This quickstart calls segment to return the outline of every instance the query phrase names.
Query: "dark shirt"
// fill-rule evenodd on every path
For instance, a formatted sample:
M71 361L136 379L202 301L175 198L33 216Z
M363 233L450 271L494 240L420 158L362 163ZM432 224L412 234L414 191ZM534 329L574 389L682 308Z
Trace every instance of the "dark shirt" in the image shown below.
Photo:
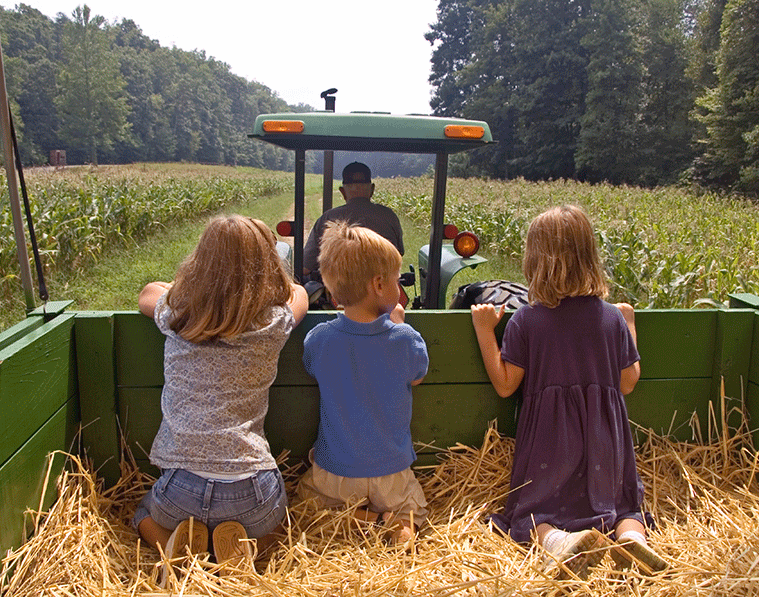
M392 243L398 250L400 254L404 255L403 236L402 229L397 216L391 209L385 206L371 202L369 198L355 198L343 205L331 209L323 213L315 223L310 233L304 249L304 267L311 271L318 270L319 245L327 222L342 220L352 224L358 224L376 232Z

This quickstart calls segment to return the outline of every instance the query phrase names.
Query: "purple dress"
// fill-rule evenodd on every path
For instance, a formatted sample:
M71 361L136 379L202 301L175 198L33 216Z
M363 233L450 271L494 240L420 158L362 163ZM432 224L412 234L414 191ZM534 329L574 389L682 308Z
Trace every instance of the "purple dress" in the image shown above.
M525 369L523 384L523 403L519 417L509 495L504 512L490 516L494 525L520 543L529 542L531 530L542 522L570 532L593 527L608 533L622 518L634 518L642 522L643 486L636 469L634 449L624 398L620 390L621 371L640 359L637 349L621 312L614 306L596 297L564 298L557 308L550 309L540 305L521 307L508 321L502 345L502 359Z

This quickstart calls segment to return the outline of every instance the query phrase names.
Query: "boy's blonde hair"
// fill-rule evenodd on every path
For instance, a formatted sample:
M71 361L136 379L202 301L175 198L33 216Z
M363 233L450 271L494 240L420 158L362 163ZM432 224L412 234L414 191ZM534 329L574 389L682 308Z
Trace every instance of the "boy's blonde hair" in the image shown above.
M276 305L285 305L291 294L291 278L276 250L276 239L271 230L261 221L237 215L215 217L209 222L193 252L185 259L178 269L174 283L168 292L166 302L172 313L170 328L183 338L196 343L234 336L269 323L271 317L270 308Z
M564 205L548 210L535 218L529 226L523 263L523 271L529 285L528 300L531 304L540 303L549 308L557 307L562 298L578 296L597 296L603 299L608 296L608 288L597 247L596 238L590 222L586 215L578 206Z
M395 246L382 236L367 228L356 225L351 225L344 221L328 222L320 243L319 258L320 271L325 285L337 302L345 306L355 305L367 296L369 282L379 274L385 278L397 278L402 262L401 256Z

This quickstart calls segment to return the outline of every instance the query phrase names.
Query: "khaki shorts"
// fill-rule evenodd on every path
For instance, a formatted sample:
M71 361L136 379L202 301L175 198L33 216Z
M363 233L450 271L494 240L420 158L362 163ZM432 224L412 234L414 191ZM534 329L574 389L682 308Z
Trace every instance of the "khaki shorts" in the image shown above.
M408 468L397 473L378 477L366 477L356 478L339 476L326 471L313 461L310 454L312 465L301 478L298 487L298 496L303 500L314 499L321 508L334 508L349 504L364 507L373 512L379 513L388 511L392 512L401 519L410 520L410 514L413 510L415 526L421 527L428 515L427 503L421 487L412 470Z

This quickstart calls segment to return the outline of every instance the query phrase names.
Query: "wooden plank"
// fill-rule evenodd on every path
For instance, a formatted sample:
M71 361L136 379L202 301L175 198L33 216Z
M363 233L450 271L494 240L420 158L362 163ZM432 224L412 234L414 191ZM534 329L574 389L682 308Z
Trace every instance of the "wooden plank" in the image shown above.
M711 374L716 332L716 310L665 310L659 311L641 311L637 313L640 349L643 361L643 376L647 378L679 377L699 377ZM431 363L428 378L429 383L477 383L487 380L468 311L415 311L407 313L406 321L420 332L427 342ZM162 384L162 363L158 351L163 337L151 321L135 312L116 314L116 340L118 383L124 386L153 386ZM302 343L306 333L318 323L336 317L336 312L325 311L308 313L304 321L293 333L281 353L275 386L314 385L314 380L306 374L302 364ZM509 312L496 331L499 337L511 312ZM660 341L665 336L668 342Z
M0 554L19 546L24 538L24 513L27 508L38 509L47 465L47 455L55 450L69 451L78 429L78 416L79 412L77 399L73 397L64 403L52 417L0 468L0 534ZM58 456L52 468L54 472L50 480L52 486L47 490L43 508L49 508L55 497L55 477L62 469L64 457Z
M752 343L754 333L753 326L755 318L755 311L750 309L732 309L718 312L717 321L717 339L713 367L711 394L713 398L718 399L721 394L721 383L724 379L725 396L739 400L744 394L749 374L751 357ZM738 412L734 412L728 422L728 426L736 427L740 425L742 415Z
M754 445L759 447L759 384L752 382L747 383L746 398L746 407L749 417L749 427L752 431Z
M425 379L425 384L458 384L489 382L472 324L471 313L467 311L443 311L421 312L417 311L406 313L406 322L419 332L426 342L430 359L429 371ZM496 335L500 342L506 322L514 311L508 311L496 330Z
M497 395L490 383L470 384L429 384L425 383L414 388L413 414L411 428L414 441L445 449L458 443L476 446L480 445L490 422L497 419L499 432L511 436L515 436L517 407L518 401L516 397L502 398Z
M117 377L117 384L122 387L155 387L163 385L163 353L164 337L152 320L136 312L114 313L115 322L114 331ZM317 324L335 317L336 312L325 311L309 313L301 324L294 331L280 354L278 373L274 386L311 385L317 383L305 371L302 362L303 340L307 332Z
M1 351L26 335L31 331L40 327L44 324L44 319L40 317L30 317L19 322L13 326L0 333L0 349Z
M430 369L424 381L430 383L476 383L488 380L471 322L471 314L467 311L412 311L406 313L406 322L417 330L425 339L430 357ZM336 312L331 311L308 313L304 321L293 333L280 355L278 375L274 386L315 385L316 381L306 373L302 363L303 340L307 332L320 322L335 318ZM498 328L497 333L502 336L505 319L514 312L510 312Z
M59 317L30 331L20 339L0 351L0 401L4 412L0 419L0 463L4 462L22 445L71 397L76 393L74 361L72 339L73 315L67 314Z
M705 437L708 426L709 403L711 397L711 378L705 378L645 380L639 381L634 391L626 397L626 401L629 419L646 429L651 429L658 434L663 435L671 434L681 440L690 440L692 435L689 424L692 414L696 413Z
M752 382L759 384L759 312L757 312L754 317L752 344L752 350L750 366L749 365L748 379Z
M319 323L330 320L336 317L337 313L333 311L316 311L308 313L303 321L292 333L280 354L278 365L278 374L272 387L284 386L303 385L307 386L316 384L315 380L307 374L302 362L303 348L303 341L307 333Z
M162 417L160 401L161 387L143 388L117 388L118 418L125 440L135 458L147 457L150 451L153 440L159 428Z
M636 312L636 324L638 340L638 348L641 355L641 378L646 379L675 379L693 377L710 377L712 373L716 342L717 310L641 310Z
M114 321L114 342L116 377L118 386L142 387L146 386L153 387L162 385L164 380L163 375L163 352L165 336L159 331L154 321L138 312L113 313Z
M642 377L650 379L667 378L702 377L711 376L715 346L717 310L641 310L636 313L639 349L641 355ZM464 311L408 312L405 320L421 333L427 343L430 356L430 371L426 380L432 383L477 383L488 379L484 368L471 321L471 313ZM514 312L508 312L495 332L500 339L507 319Z
M84 447L108 485L114 484L119 479L120 438L117 422L114 343L113 338L113 312L77 312L76 317L75 334L82 426L82 439Z
M291 450L291 458L302 458L306 457L316 438L319 418L319 394L317 385L309 386L285 387L272 387L270 390L269 407L265 423L265 432L273 454L277 456L285 449Z

